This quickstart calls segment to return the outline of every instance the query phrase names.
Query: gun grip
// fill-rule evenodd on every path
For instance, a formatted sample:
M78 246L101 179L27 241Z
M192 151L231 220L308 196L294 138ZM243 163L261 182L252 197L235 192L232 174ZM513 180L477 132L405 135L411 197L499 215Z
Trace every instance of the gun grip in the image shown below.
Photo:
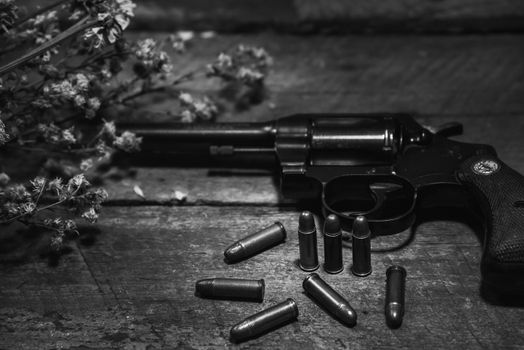
M502 162L495 155L480 155L471 157L462 163L457 175L460 182L466 186L480 205L480 209L485 220L485 236L481 263L482 285L496 293L506 295L522 295L524 291L524 177L520 174Z

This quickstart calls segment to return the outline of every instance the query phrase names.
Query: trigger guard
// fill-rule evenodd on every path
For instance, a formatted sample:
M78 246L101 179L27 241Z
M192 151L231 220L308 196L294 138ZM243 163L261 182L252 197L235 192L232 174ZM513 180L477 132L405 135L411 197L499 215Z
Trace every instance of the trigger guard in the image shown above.
M410 183L400 177L382 176L378 176L372 179L368 179L368 185L370 193L375 201L374 206L366 210L358 211L352 211L347 214L333 209L327 202L326 194L326 187L335 180L342 181L347 177L349 181L361 177L352 175L353 176L343 176L332 180L325 184L322 194L322 212L325 218L331 214L337 215L343 229L348 232L352 232L353 221L357 216L362 215L367 217L370 228L373 235L389 235L398 233L410 228L416 219L414 210L416 198L416 191ZM404 212L392 217L385 218L383 217L373 217L373 213L379 213L383 206L387 201L388 190L372 189L371 184L379 182L400 184L401 188L408 191L408 195L411 199L411 202Z

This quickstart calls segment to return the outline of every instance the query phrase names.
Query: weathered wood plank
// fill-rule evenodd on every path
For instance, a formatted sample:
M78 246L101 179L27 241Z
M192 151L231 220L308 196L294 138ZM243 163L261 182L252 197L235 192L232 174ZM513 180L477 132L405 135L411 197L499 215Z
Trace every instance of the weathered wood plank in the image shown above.
M46 260L36 257L18 264L0 266L0 337L5 348L93 347L139 347L149 343L151 348L170 347L229 347L229 328L242 318L288 297L296 298L300 312L298 322L245 344L244 348L314 348L329 349L337 347L366 348L416 347L443 348L455 347L476 348L518 347L524 340L524 309L489 305L478 294L479 279L480 244L469 228L460 223L430 222L419 226L411 244L402 249L385 253L372 253L374 274L366 278L356 278L349 273L349 249L344 249L345 271L337 275L329 275L320 270L320 275L348 298L358 313L358 325L352 329L345 328L315 305L302 291L301 282L306 275L293 264L298 256L297 211L263 207L114 207L106 209L93 239L82 238L56 267L49 267ZM223 276L266 278L266 298L262 304L198 299L193 294L195 281L202 278ZM229 243L276 220L280 220L288 230L288 239L285 243L241 263L227 266L223 261L223 250ZM408 269L406 317L402 328L393 332L384 325L383 313L385 269L394 262ZM392 247L405 240L409 232L372 241L375 248ZM319 256L323 257L322 243L319 239Z
M141 2L137 10L136 26L143 29L174 29L182 27L189 27L201 29L216 29L226 31L242 31L275 28L284 31L340 30L358 32L373 31L414 31L441 32L522 30L522 19L524 15L524 6L517 0L492 1L482 0L463 1L457 0L429 1L405 1L397 0L385 2L360 0L356 1L333 0L323 1L306 0L284 1L228 0L219 4L208 0L171 2L164 0L151 0Z
M386 32L468 32L523 31L524 6L517 0L490 1L486 0L471 0L466 2L458 0L442 0L438 1L426 0L391 0L387 2L360 0L347 1L341 0L316 1L312 0L225 0L218 2L210 0L180 0L175 2L166 0L142 0L136 2L135 16L132 22L132 27L143 30L173 30L190 28L200 30L239 31L250 32L268 29L276 29L283 32L340 31L349 32L367 32L371 31ZM42 0L37 3L26 0L20 0L16 3L31 9L50 4L54 0Z
M240 43L262 46L273 56L275 62L267 80L270 102L240 113L226 113L223 119L265 120L284 115L303 111L312 112L407 112L415 112L425 115L462 115L521 114L524 110L523 94L524 64L524 36L517 35L469 36L309 36L305 37L264 34L254 36L222 35L210 40L197 40L186 55L173 55L176 75L204 67L216 57L219 52L229 49ZM137 113L141 115L150 111L173 110L173 99L156 96L153 105L150 100L144 99L145 106ZM221 86L217 82L206 80L181 86L197 92L212 92ZM142 38L148 34L136 34Z

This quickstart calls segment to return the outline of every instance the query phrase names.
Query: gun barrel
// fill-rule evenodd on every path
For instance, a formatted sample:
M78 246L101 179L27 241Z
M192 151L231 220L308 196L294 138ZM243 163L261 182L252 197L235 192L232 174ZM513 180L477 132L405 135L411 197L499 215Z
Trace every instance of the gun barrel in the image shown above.
M194 164L204 163L208 165L215 164L225 164L230 162L241 167L254 162L261 165L266 164L273 164L276 158L275 147L274 147L276 131L274 121L265 123L204 123L198 124L176 123L146 124L118 124L119 130L127 130L132 132L142 139L140 154L120 156L142 165Z
M137 124L119 125L120 130L128 130L133 132L143 138L143 143L160 143L164 144L193 143L204 143L216 145L255 145L261 147L268 147L273 145L275 133L275 128L273 123L220 123L198 124L176 123L150 124Z

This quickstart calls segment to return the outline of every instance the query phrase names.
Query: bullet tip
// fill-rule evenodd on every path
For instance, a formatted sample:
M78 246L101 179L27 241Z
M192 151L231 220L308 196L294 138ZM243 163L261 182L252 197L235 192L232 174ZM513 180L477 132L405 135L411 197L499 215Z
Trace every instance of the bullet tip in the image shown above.
M205 297L209 295L210 295L212 287L212 279L204 279L197 281L195 285L195 296L200 297Z
M385 313L386 322L389 328L398 328L401 326L403 319L403 306L397 303L391 303L387 305L386 304Z
M324 225L324 233L331 234L338 233L341 231L340 227L340 223L338 218L336 215L330 214L326 219Z
M226 263L230 264L235 262L242 259L242 255L240 254L243 249L242 245L238 243L234 243L234 244L228 247L224 252L224 259Z
M357 216L353 223L353 236L354 236L358 238L363 238L369 235L370 233L369 227L367 219L363 216Z
M407 273L405 268L399 265L393 265L388 268L386 272L387 276L388 276L392 273L396 271L400 272L404 278L406 278L405 277Z
M232 327L230 331L230 340L235 343L239 343L246 340L250 338L251 334L250 327L250 323L244 321Z
M303 211L300 216L299 219L299 231L302 232L307 233L316 231L315 223L314 221L314 217L312 213L308 211Z
M339 309L339 311L337 315L339 319L341 322L349 327L353 327L356 325L357 321L357 315L354 309L347 305L342 305Z

